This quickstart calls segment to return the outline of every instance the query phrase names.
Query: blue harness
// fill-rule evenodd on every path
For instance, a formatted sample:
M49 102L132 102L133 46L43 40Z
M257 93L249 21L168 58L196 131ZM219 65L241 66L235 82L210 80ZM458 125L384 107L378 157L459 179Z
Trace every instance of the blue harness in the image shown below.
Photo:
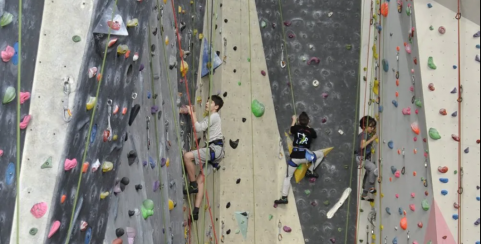
M210 147L209 146L210 156L210 160L209 158L208 163L212 165L213 167L214 168L218 170L220 167L219 163L214 163L215 159L216 161L215 151ZM214 141L213 141L208 144L211 145L213 144L216 145L223 147L223 140L219 139Z
M299 147L297 148L293 148L293 151L296 152L300 152L305 151L305 159L309 162L316 162L317 158L315 153L314 153L308 149L304 148L299 148ZM288 165L294 167L298 167L297 163L296 165L291 159L288 161Z

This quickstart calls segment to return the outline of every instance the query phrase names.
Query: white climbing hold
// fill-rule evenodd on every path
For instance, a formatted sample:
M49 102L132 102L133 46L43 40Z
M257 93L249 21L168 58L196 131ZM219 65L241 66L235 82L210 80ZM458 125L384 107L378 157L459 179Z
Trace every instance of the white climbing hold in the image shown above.
M318 87L320 83L319 82L318 80L314 80L313 82L313 86L316 87Z
M328 15L328 17L331 17L333 14L333 12L329 12Z
M345 133L340 129L339 131L338 129L338 133L342 135Z

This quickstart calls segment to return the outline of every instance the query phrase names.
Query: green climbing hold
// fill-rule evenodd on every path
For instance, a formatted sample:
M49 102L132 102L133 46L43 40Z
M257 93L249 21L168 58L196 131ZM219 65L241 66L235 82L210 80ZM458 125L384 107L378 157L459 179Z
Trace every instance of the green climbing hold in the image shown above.
M146 219L151 216L153 215L154 211L154 202L152 200L148 199L144 200L141 206L141 212L144 219Z
M433 57L429 57L428 62L429 69L430 68L434 70L436 70L437 66L434 64Z
M406 11L407 16L410 16L411 15L411 11L409 7L408 8L407 6Z
M240 232L240 230L238 228L235 232L235 234L239 234Z
M342 232L342 228L338 228L338 232Z
M270 222L273 218L273 215L271 214L269 214L269 220Z
M433 26L430 26L429 28L430 30L434 30Z
M329 200L325 200L327 201L324 201L324 205L326 206L330 205L330 201Z
M361 239L358 240L360 241L358 242L363 243L363 240Z
M441 139L441 137L438 131L434 128L430 128L429 131L429 135L431 139L436 140Z
M424 199L421 204L422 204L422 208L424 211L428 211L430 208L430 206L427 200Z
M29 230L29 234L33 236L37 234L38 230L37 228L32 228Z
M418 99L415 100L415 105L420 108L422 108L422 102Z
M238 86L241 86L241 81L238 81Z
M311 193L311 191L310 190L306 190L304 191L306 195L312 194Z
M360 209L360 212L364 212L364 210L362 209Z
M347 169L350 167L348 165L344 165L344 168Z
M388 72L389 68L389 65L388 60L384 59L382 61L383 70L386 72Z
M51 156L41 165L41 169L50 168L52 168L53 167L52 162L52 158Z
M267 24L266 23L265 21L261 21L261 27L264 28L265 28Z
M6 26L12 22L13 20L13 15L8 12L4 12L4 13L0 20L0 27L2 27Z
M457 174L459 172L456 170L454 170L454 174Z
M427 244L432 244L432 241L428 241Z
M80 42L81 41L81 37L77 35L74 35L72 38L73 41L76 42Z
M248 57L247 60L249 62L252 60Z
M345 48L348 50L351 50L352 49L352 45L351 44L347 44L346 46L345 44Z
M257 100L253 100L251 104L251 108L252 112L253 113L255 117L259 117L263 116L263 115L265 111L265 106Z
M16 95L16 91L14 87L10 86L6 89L3 99L3 104L6 104L11 102L15 99Z

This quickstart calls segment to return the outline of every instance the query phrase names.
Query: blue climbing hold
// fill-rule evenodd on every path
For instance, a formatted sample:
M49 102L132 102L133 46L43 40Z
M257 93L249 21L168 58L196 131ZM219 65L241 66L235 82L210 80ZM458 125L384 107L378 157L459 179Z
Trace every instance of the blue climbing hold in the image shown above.
M15 164L14 164L11 162L10 162L7 167L5 174L5 180L7 185L11 185L14 181L15 177Z
M383 59L382 62L383 70L386 72L388 72L389 68L389 62L385 59Z
M156 164L151 156L149 156L149 163L152 169L154 169Z
M395 100L393 100L392 103L395 107L398 107L398 102Z
M476 199L478 201L480 201L480 196L477 196Z
M454 220L458 220L459 217L458 214L453 214L452 217Z
M391 166L391 170L392 174L395 174L397 170L395 166Z
M447 196L448 192L447 190L443 190L442 189L441 194L445 196L446 194Z
M430 3L427 4L428 8L432 8L432 4Z
M457 69L457 66L455 65L453 65L453 69Z
M386 210L387 214L391 215L391 211L389 207L386 207Z
M151 97L151 92L148 91L147 94L147 98L150 99Z
M14 55L11 59L13 65L14 64L15 66L18 65L18 52L19 46L18 42L14 44L14 51L15 49Z
M469 147L467 147L464 151L465 153L469 153Z
M451 94L453 94L457 93L457 89L455 87L451 92Z
M143 165L144 167L147 166L148 162L147 164L147 161L143 161Z
M383 106L380 105L379 108L379 113L382 113L383 111Z
M95 140L96 135L97 131L97 124L94 124L94 126L92 128L90 140L90 144L94 144L93 143Z
M88 228L86 232L86 234L84 244L90 244L91 239L92 235L92 229L90 228Z
M480 49L480 45L478 43L476 46L477 49Z
M403 211L402 208L398 208L400 209L398 210L400 215L403 215Z
M393 149L393 141L389 141L388 143L388 147L391 149Z
M378 26L376 27L379 32L383 31L382 30L382 26L379 24L380 25L376 25Z
M392 239L392 244L398 244L398 240L397 237L394 237L393 241Z
M444 183L448 183L449 181L449 179L447 178L440 178L440 180L439 178L440 182Z
M451 115L452 117L456 117L457 115L457 111L453 112Z
M480 244L480 241L476 241L475 244Z

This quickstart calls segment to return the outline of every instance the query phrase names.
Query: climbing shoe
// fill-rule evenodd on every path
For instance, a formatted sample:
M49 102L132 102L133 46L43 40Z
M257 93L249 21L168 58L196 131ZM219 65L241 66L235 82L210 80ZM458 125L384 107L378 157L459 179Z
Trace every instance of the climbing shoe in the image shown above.
M191 182L188 188L189 190L189 194L191 194L198 193L198 189L197 182ZM187 192L185 188L183 191L183 192L186 196L187 194Z
M306 177L311 178L318 178L319 176L317 173L309 170L307 170L306 175Z
M275 204L287 204L288 202L288 201L287 197L282 197L281 199L277 200L274 201Z
M197 221L199 217L199 208L197 208L195 207L192 214L192 217L194 221Z
M370 188L370 191L368 191L372 194L378 193L376 192L378 191L374 188Z
M370 202L374 202L374 199L370 198L369 198L366 196L362 196L361 199L362 200Z

